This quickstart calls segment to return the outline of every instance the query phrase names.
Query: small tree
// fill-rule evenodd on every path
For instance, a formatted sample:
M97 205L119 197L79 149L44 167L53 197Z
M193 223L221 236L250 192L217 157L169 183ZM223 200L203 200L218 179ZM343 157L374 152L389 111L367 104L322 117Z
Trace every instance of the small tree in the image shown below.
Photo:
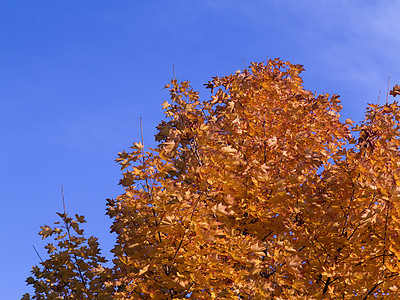
M132 151L119 153L117 160L125 171L121 182L126 192L108 203L107 214L114 220L111 230L118 235L113 252L115 256L113 269L106 272L110 277L107 282L113 298L120 299L299 299L388 297L399 299L400 244L399 237L399 163L400 110L397 103L369 106L365 120L358 126L353 126L351 120L339 121L340 103L338 95L314 95L302 87L301 66L275 59L263 64L253 63L250 68L222 78L215 77L206 86L212 93L211 99L202 101L188 83L172 80L169 89L172 101L162 103L168 120L160 122L156 139L158 147L145 151L143 143L134 143ZM44 287L51 290L51 284L59 286L64 284L51 279ZM35 277L42 276L43 271L34 270ZM96 286L107 286L102 278ZM359 133L357 139L350 134L352 130Z
M35 266L32 271L33 276L27 277L27 283L35 288L35 293L31 299L111 299L113 288L111 284L107 284L108 275L103 264L107 261L101 256L97 239L93 237L85 238L79 224L86 222L83 216L75 215L75 219L70 217L65 213L57 213L63 222L55 222L55 227L51 227L46 225L41 227L39 234L45 239L55 235L54 243L48 243L45 247L50 257L46 261L42 261L41 267ZM30 295L26 294L23 299L30 299Z

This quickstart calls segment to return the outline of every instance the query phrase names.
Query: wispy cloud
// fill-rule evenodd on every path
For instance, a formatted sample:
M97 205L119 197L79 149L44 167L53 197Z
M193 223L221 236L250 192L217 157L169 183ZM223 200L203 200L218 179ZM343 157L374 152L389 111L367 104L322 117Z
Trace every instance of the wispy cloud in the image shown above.
M371 80L387 80L387 74L394 73L400 69L400 61L398 57L400 46L400 24L399 20L400 2L384 0L379 2L353 1L344 0L306 1L250 1L230 1L210 1L206 2L210 10L219 12L221 17L234 16L238 23L248 27L248 33L255 32L259 38L269 44L271 50L277 47L274 43L284 43L290 56L315 62L344 78L368 85ZM255 40L247 39L246 42L256 44Z
M319 35L321 50L316 50L316 56L321 56L320 61L328 64L330 68L348 79L356 80L361 84L368 84L372 81L386 80L388 74L399 72L400 62L398 56L400 45L400 24L399 20L400 2L383 1L371 3L359 1L326 1L314 5L307 4L297 8L298 13L306 15L315 20L316 27L313 31L314 36Z

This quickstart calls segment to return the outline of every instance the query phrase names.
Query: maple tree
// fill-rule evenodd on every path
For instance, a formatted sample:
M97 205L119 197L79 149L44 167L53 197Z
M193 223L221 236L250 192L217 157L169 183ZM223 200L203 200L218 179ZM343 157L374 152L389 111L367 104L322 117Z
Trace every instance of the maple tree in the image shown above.
M31 269L34 277L30 276L26 280L28 284L34 286L35 292L34 299L110 299L113 289L111 285L107 285L106 282L109 277L104 266L106 260L100 253L99 244L96 237L85 238L83 231L80 227L81 224L86 222L84 217L76 214L74 218L69 217L64 209L64 213L57 213L63 222L55 222L53 228L47 225L41 226L42 230L38 233L45 239L55 235L54 243L48 243L45 247L50 258L41 263L42 267L35 266ZM30 294L25 294L22 299L30 299Z
M210 99L202 100L187 81L179 83L175 78L168 86L171 101L162 103L167 119L159 124L156 136L157 148L146 150L142 142L134 143L129 152L120 152L117 160L124 171L121 183L125 192L113 200L108 200L107 214L113 219L112 230L117 236L112 267L106 267L93 238L85 239L78 227L81 217L76 215L77 222L61 213L68 234L58 228L42 227L41 235L45 238L55 233L60 244L47 246L50 258L34 268L28 281L35 289L34 299L110 299L321 299L325 298L362 299L383 297L394 300L400 297L399 275L400 269L400 179L399 164L400 109L397 102L383 105L369 104L364 121L356 125L349 119L342 123L339 113L342 108L338 95L316 95L304 89L300 75L303 67L276 59L263 63L252 63L249 68L221 78L215 77L205 85L213 93ZM70 233L72 227L80 237L73 238ZM396 87L391 94L398 95Z

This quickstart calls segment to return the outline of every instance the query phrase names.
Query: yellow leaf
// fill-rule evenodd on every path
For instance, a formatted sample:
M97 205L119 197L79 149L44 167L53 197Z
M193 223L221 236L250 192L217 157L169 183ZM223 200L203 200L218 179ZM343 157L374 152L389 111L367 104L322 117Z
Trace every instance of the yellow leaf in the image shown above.
M238 151L237 150L233 148L233 147L229 145L230 146L222 147L221 149L224 153L229 154L234 154Z
M400 260L400 250L397 249L397 245L392 244L389 246L389 250L393 253L394 253L398 260Z
M138 274L139 276L147 272L149 268L149 265L144 266L146 267L141 268L141 269Z

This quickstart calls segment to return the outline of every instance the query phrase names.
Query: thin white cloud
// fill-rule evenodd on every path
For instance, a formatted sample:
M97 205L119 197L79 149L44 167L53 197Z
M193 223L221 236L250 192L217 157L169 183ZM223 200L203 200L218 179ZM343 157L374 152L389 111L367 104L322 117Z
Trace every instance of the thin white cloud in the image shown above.
M306 25L297 24L301 27L310 31L308 35L311 41L315 43L310 49L314 58L333 72L335 76L341 77L345 80L351 80L356 84L371 86L371 82L386 82L388 75L392 75L394 80L399 80L400 61L398 54L400 50L400 24L399 20L400 2L390 1L382 1L370 3L363 1L332 1L303 1L287 5L288 16L293 15L300 20L304 17Z

